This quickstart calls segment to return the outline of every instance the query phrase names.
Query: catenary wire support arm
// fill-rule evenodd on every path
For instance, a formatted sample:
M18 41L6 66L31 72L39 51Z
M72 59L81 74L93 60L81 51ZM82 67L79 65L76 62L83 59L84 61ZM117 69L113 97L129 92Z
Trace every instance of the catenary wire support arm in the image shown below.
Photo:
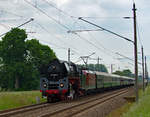
M32 17L31 19L24 23L16 27L17 28L21 27L29 23L34 20ZM5 34L9 32L8 30L8 32L1 34L0 37L4 36Z
M94 30L72 30L74 31L70 30L66 32L69 33L74 33L81 32L85 32L98 31L104 31L100 29L96 29Z
M78 18L78 19L90 24L99 28L100 28L100 29L115 35L128 41L133 43L134 45L134 41L132 41L132 40L118 34L114 32L104 28L93 23L86 20L81 17Z
M87 69L87 65L89 57L95 54L95 52L93 52L93 53L87 56L82 56L80 57L83 61L85 64Z

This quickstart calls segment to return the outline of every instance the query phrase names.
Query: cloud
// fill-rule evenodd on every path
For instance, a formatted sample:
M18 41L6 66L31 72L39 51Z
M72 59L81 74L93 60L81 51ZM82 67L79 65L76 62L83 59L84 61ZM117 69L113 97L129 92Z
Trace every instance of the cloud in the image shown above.
M22 27L23 28L27 29L27 31L33 31L37 32L33 34L28 34L30 39L34 37L35 38L39 39L41 43L47 44L52 47L60 59L67 59L67 48L71 48L73 50L77 52L72 57L73 61L83 55L87 55L93 52L96 52L95 58L99 56L103 58L103 62L109 64L113 63L119 64L123 67L124 66L119 61L114 59L115 55L111 52L107 51L110 50L115 52L119 52L127 56L132 57L134 56L131 54L125 54L128 52L133 53L133 46L127 42L115 36L104 31L94 32L87 32L77 33L81 36L86 39L86 40L79 38L77 35L66 33L69 30L98 29L93 26L70 16L74 16L79 17L79 16L94 17L98 18L84 18L98 25L132 39L133 37L133 23L132 19L128 20L125 20L121 17L128 16L132 16L132 0L46 0L52 5L50 5L42 0L26 0L34 5L34 6L39 8L49 16L47 16L40 12L35 8L28 4L23 0L0 0L0 10L7 11L6 13L0 11L0 18L10 19L11 17L18 20L12 20L4 22L0 19L0 24L4 24L7 27L18 26L32 17L36 20ZM150 1L146 0L136 0L137 12L138 23L140 28L140 32L142 32L142 40L146 49L146 55L150 51L149 44L149 26L150 22L149 17L149 5ZM6 32L7 28L4 26L0 25L0 33ZM64 25L69 28L68 30L61 25ZM86 41L87 40L90 42L94 44L94 46ZM103 45L106 49L102 48ZM60 12L61 9L64 12ZM18 17L22 15L24 17ZM57 9L53 7L59 8ZM54 7L50 6L53 5ZM128 63L123 63L124 64Z

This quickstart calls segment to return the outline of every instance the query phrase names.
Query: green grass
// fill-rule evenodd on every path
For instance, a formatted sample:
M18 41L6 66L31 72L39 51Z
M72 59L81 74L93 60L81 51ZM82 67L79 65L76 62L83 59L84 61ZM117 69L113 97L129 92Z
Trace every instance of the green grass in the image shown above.
M2 110L14 108L23 106L27 105L36 104L36 98L37 96L40 97L40 102L43 102L47 100L41 98L41 93L38 91L25 91L23 92L0 92L0 110Z
M139 102L138 104L134 103L127 103L120 108L117 109L111 112L107 117L150 117L150 86L148 86L145 91L144 94L142 90L139 91Z
M132 107L131 105L131 107L127 113L123 114L123 116L121 117L150 117L150 86L148 87L147 88L143 94L141 90L140 92L140 96L139 103L138 104L134 103Z

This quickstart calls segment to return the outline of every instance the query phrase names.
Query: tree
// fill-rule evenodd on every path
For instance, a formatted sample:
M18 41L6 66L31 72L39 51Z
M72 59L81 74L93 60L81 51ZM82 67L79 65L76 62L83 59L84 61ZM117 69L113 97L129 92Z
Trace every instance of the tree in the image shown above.
M95 67L96 71L104 72L108 73L108 71L105 65L101 64L95 64Z
M14 70L12 66L4 65L0 67L0 86L3 90L14 89L14 85L15 81L14 76Z
M26 49L25 40L27 38L27 34L24 32L26 31L21 29L15 28L13 29L9 32L2 38L1 47L1 56L3 60L4 64L14 64L16 62L20 62L24 61L26 53Z
M26 53L26 49L25 40L27 38L27 34L24 32L26 31L21 29L15 28L10 31L11 32L6 33L6 35L2 38L1 47L1 51L0 49L1 56L4 66L13 66L13 67L19 62L24 62ZM19 87L19 77L17 73L15 75L15 88L18 89Z
M30 90L37 89L39 85L39 80L40 76L38 71L35 69L34 68L32 64L25 63L21 62L18 62L12 66L8 65L4 65L1 67L0 74L0 87L1 85L2 89L9 90ZM20 86L16 88L16 77L18 77L18 81L17 81L19 85Z
M87 66L89 70L95 71L104 72L108 73L108 71L105 65L101 64L88 64ZM83 68L86 69L86 65L78 65L79 68Z
M112 73L118 75L123 76L123 75L122 71L116 71Z
M128 69L126 69L122 71L117 71L112 74L122 75L121 76L133 77L133 76L132 72Z
M14 28L4 36L0 42L0 87L7 90L30 90L37 89L38 86L39 88L39 83L41 74L40 74L43 69L47 66L52 59L56 58L55 54L52 49L51 50L48 46L40 44L36 39L28 40L26 42L27 35L25 31L25 30L20 29L16 28Z
M27 61L34 64L34 66L41 72L39 73L43 73L47 67L51 60L55 59L56 57L56 56L52 49L51 50L48 46L40 44L38 40L34 39L30 40L27 40L26 43L28 50L28 54Z
M124 70L123 71L123 75L126 76L132 77L130 76L132 76L132 72L128 69Z

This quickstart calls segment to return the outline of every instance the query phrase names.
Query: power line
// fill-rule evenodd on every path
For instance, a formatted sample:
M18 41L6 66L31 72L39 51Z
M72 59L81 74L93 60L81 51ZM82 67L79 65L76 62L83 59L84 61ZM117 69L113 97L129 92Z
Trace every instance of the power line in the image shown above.
M93 37L89 31L88 33L91 37L91 39L94 39L97 45L98 44L102 49L103 47L103 52L104 54L108 53L106 54L112 57L114 57L110 54L114 54L116 53L110 50L105 47L104 48L104 44L103 46L99 41L98 42L94 36Z
M86 29L84 30L70 30L66 32L71 33L82 32L86 32L85 31L87 32L96 31L103 31L99 29L90 30Z
M114 52L110 50L105 47L104 48L104 44L103 46L99 41L98 42L94 36L92 36L92 35L89 31L88 33L91 37L91 38L95 40L97 44L101 46L101 48L105 49L103 50L113 54L116 54Z
M9 14L22 18L25 17L20 15L19 15L15 13L13 13L9 11L4 10L0 10L1 13L4 13L2 12Z
M41 12L45 14L45 15L49 17L46 13L37 7L36 7L32 4L29 2L25 0L23 0L32 6L37 9ZM59 9L53 5L49 3L47 2L49 1L43 0L46 2L51 6L55 8L61 12L63 12L63 13L68 15L67 13ZM53 20L56 22L60 24L61 23L56 20ZM93 43L92 43L87 40L89 44L90 42L93 46ZM69 28L65 26L66 30L67 29ZM70 16L71 15L69 15L69 16ZM51 18L51 17L50 16L50 18ZM63 27L64 27L64 26L63 25ZM94 46L95 46L95 45L94 44Z
M81 39L82 39L88 43L96 48L105 54L109 55L107 56L115 57L110 54L108 54L111 53L115 55L116 55L116 53L107 49L104 47L103 48L104 50L103 50L100 48L98 47L100 46L98 46L93 43L89 41L85 38L82 37L76 33L72 33L76 35ZM110 52L108 53L107 53L103 51L107 50L108 51ZM99 44L101 45L100 42Z
M61 12L66 15L70 17L73 17L71 16L66 12L58 8L54 5L48 1L46 0L41 0L44 1L50 6L56 9L60 12Z
M125 17L87 17L89 16L85 17L87 16L82 16L82 18L95 19L104 19L108 18L109 20L112 19L110 20L115 19L119 19L120 18L121 19ZM80 17L76 17L74 18L78 18Z
M143 46L141 36L140 34L138 22L137 23L137 29L139 40L141 47Z
M125 58L129 60L134 62L134 60L128 57L121 54L117 52L116 53L116 54ZM139 61L138 64L142 65L141 61L140 63Z
M53 34L44 27L41 24L36 22L36 24L38 24L42 30L43 30L49 34L50 34L54 36ZM72 47L71 49L71 51L73 51L75 53L79 55L79 53L76 51L75 50L78 50L72 46L69 45L70 47ZM62 48L62 49L66 49L67 50L68 48L65 48L65 47L59 46L53 43L50 43L58 47ZM58 39L58 41L60 41L61 43L63 42L64 43L64 45L68 45L67 43L64 42L64 41L61 41L58 39L58 37L56 37ZM74 49L73 48L74 48Z
M115 35L120 37L126 39L126 40L131 42L134 43L133 41L129 39L118 34L113 32L106 29L104 30L110 33L115 34ZM65 12L59 9L53 5L51 4L46 0L43 0L46 2L51 6L55 8L59 11L65 14L66 15L71 16L69 15ZM105 17L84 17L85 18L107 18ZM94 44L90 42L91 41L85 40L89 42L87 43L90 43L92 45ZM119 18L117 17L109 17L112 18ZM100 28L103 30L105 28ZM80 30L79 32L81 32ZM74 18L75 18L75 17L74 16ZM70 32L71 32L71 31L70 30ZM78 36L79 36L79 35L78 34ZM80 37L81 39L81 36ZM83 18L83 17L82 17L82 18Z
M53 4L53 3L47 0L41 0L44 1L50 6L58 10L58 11L71 18L79 18L75 16L73 16L64 11L60 9L54 5ZM107 18L112 19L110 18L114 19L118 18L116 19L121 18L123 17L81 17L84 18L92 18L96 19Z
M99 44L101 46L101 48L103 48L104 50L100 49L102 52L106 50L108 51L108 49L104 47L101 43L99 43L98 41L96 41L95 37L94 37L90 34L90 31L103 31L101 29L96 29L96 30L86 30L86 28L84 26L82 26L84 28L84 30L68 31L68 33L78 34L76 32L83 32L83 31L87 31L90 36L93 39L94 38L95 41L96 41L96 44ZM89 41L87 39L84 38L84 39L80 36L81 39L83 39L84 41L86 41L87 43L91 44L92 42ZM111 53L116 54L115 53L111 51ZM95 47L95 45L92 44L92 46L94 46ZM111 56L109 53L107 55ZM100 47L98 46L98 47ZM106 54L106 53L104 52ZM80 25L81 26L81 25ZM87 42L88 41L88 42Z
M96 44L99 44L101 48L99 48L99 46L97 46L98 47L97 49L100 49L103 53L108 55L112 57L114 57L111 54L113 54L116 55L116 53L106 48L101 43L99 43L99 41L96 41L95 37L92 36L90 33L90 32L87 31L88 33L91 36L92 39L94 39L96 41ZM96 47L96 45L84 38L84 41L85 41L93 46ZM80 36L81 39L83 39L83 37ZM73 34L78 34L73 32ZM101 48L103 48L103 50ZM107 51L108 53L106 53ZM104 51L106 51L104 52ZM110 54L110 53L112 53ZM86 31L86 30L85 30Z
M77 58L79 59L75 62L74 61L75 64L83 60L81 58Z
M78 17L73 16L64 11L65 10L60 9L54 5L53 6L53 2L49 2L48 0L42 0L46 2L44 3L47 3L50 7L54 8L59 11L59 12L64 14L66 16L70 18L75 22L76 22L75 19L75 18L78 19Z
M98 48L99 46L104 49L102 51L105 55L106 53L109 57L110 56L114 58L112 55L112 54L116 55L116 53L111 50L110 50L105 47L98 41L97 41L95 37L91 35L91 32L87 31L87 32L91 38L92 39L94 39L96 44L98 44ZM83 26L80 26L85 29L87 29ZM85 40L84 39L84 41L85 41ZM98 56L99 56L99 55L98 54ZM116 58L116 60L117 60L117 59Z
M79 34L74 34L76 35L81 39L85 41L91 45L99 50L105 54L106 54L103 50L93 43L85 38L80 36ZM111 55L107 53L107 55L111 56Z
M24 25L29 23L35 19L31 18L30 20L16 27L17 28L18 28ZM9 32L8 30L8 32L1 34L0 37L4 36L5 34Z
M60 12L62 12L61 10ZM34 5L33 4L33 6L34 6ZM45 13L45 12L44 11L44 13Z
M18 19L16 18L3 18L1 19L0 17L0 22L4 22L8 21L6 22L11 21L13 21L24 20L19 18ZM26 19L27 19L27 18L26 17Z
M58 45L48 41L43 40L39 40L44 42L47 43L51 44L50 45L60 48L58 49L63 49L67 50L68 49L60 46L58 46Z
M32 6L37 9L44 14L53 20L58 23L62 26L68 29L70 29L61 24L56 20L53 18L49 16L43 11L40 9L36 7L28 1L24 0L26 2ZM22 16L21 16L14 14L10 12L0 10L2 11L0 12L6 12L10 14L17 15L15 16L24 17ZM49 33L49 31L47 31L44 27L39 24L38 24L42 29ZM52 44L58 47L56 44L50 43ZM21 25L17 27L21 27L22 25L26 25L24 24ZM65 49L67 48L60 47L59 45L60 48ZM4 35L3 33L1 36ZM28 23L28 22L27 21L27 23Z
M82 17L79 17L79 19L84 21L99 28L110 33L115 35L128 41L133 43L134 45L134 41L131 40L125 37L113 32L102 27L88 21L83 19Z
M5 29L9 29L9 27L4 24L0 23L0 25L4 27Z
M78 18L78 19L88 23L97 27L105 31L117 36L126 40L133 43L135 42L133 41L132 40L125 37L121 35L109 30L95 24L86 20L81 17Z
M98 49L100 49L100 48L96 46L96 45L85 38L80 36L79 34L74 34L77 36L81 39L85 41L87 43ZM88 50L88 48L85 49Z
M64 28L68 30L70 30L68 27L58 21L57 20L46 13L41 9L35 6L30 2L26 0L24 0L24 1L39 11L45 15L56 23L63 27Z
M58 24L62 26L64 28L68 30L70 30L68 27L62 24L58 21L52 17L48 15L42 10L36 6L35 6L30 2L26 0L24 0L25 2L29 4L36 9L45 15L49 18L54 21ZM48 32L49 34L49 31L45 31ZM42 26L42 28L43 28L43 27ZM44 28L44 30L45 30L45 29ZM66 44L65 43L65 45L66 45ZM76 51L76 53L77 53L77 52Z
M43 30L49 34L50 32L44 27L39 23L37 21L36 24L38 24L42 30ZM68 49L57 45L53 43L53 45L54 45L63 49ZM52 34L52 33L51 32L51 34ZM57 38L57 37L56 36L56 38Z
M52 45L61 49L63 49L67 50L67 48L60 46L51 42L43 40L39 40L44 42L47 43L48 43ZM43 27L40 23L35 22L40 28L49 34L49 31Z
M56 7L52 5L49 5L55 8L61 12L63 12L65 15L66 13L62 11ZM87 43L89 43L95 47L95 44L94 44L87 40L85 40L89 42ZM117 34L117 36L122 37L127 40L130 41L132 40L129 40L126 38ZM112 32L110 33L112 33L116 35L116 33ZM78 35L80 38L82 37ZM68 15L69 14L67 14L67 15ZM109 30L109 32L110 32L110 31ZM99 47L99 49L100 49L100 48Z

